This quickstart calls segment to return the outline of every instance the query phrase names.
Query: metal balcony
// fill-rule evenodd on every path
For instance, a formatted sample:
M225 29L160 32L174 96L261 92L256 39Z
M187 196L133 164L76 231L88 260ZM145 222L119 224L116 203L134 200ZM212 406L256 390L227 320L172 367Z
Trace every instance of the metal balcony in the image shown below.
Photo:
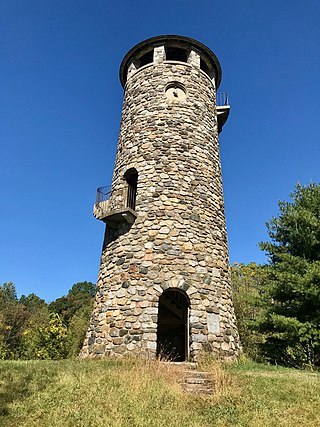
M217 111L218 127L218 132L219 134L222 130L222 129L228 118L230 110L230 107L228 99L228 94L226 93L218 92L216 95L216 107Z
M111 186L106 186L97 188L96 201L93 210L93 216L97 219L102 221L109 225L110 227L115 229L120 227L124 222L131 224L134 222L137 216L136 212L130 207L117 207L111 206L110 199L112 194L112 190Z

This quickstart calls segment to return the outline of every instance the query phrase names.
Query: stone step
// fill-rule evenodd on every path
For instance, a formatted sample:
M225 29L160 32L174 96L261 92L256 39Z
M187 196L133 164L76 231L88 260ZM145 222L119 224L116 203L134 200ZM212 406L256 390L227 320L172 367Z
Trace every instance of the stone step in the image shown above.
M189 384L183 383L185 384L181 384L182 388L184 391L201 393L202 391L213 393L214 387L213 389L213 384L206 384L208 385L200 384Z
M214 394L214 383L210 375L206 371L202 371L198 370L199 365L195 362L174 362L164 362L178 367L178 371L181 375L180 381L178 381L183 390L188 393L201 394Z
M200 371L194 370L196 371L184 371L184 374L188 376L191 376L199 378L208 378L208 373L206 372Z
M211 385L212 383L212 381L208 379L191 378L186 378L184 382L184 383L191 384L202 384L207 385L205 384Z
M182 388L185 392L199 394L212 394L214 391L214 384L210 376L207 372L194 370L185 370L181 372L182 376L180 383Z

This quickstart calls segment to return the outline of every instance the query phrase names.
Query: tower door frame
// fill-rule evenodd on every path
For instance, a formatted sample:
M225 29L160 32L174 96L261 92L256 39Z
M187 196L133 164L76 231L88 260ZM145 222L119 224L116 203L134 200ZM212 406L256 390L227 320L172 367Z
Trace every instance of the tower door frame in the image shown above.
M125 172L124 177L125 180L127 184L126 197L126 207L133 209L131 210L135 210L136 204L137 187L138 181L138 173L136 169L135 168L131 168Z
M177 288L168 288L159 296L158 313L157 342L157 356L165 360L184 361L189 359L189 349L190 333L189 329L190 319L190 302L189 298L185 292Z
M185 351L185 360L189 360L190 356L190 301L189 304L187 308L187 312L186 327L186 334Z

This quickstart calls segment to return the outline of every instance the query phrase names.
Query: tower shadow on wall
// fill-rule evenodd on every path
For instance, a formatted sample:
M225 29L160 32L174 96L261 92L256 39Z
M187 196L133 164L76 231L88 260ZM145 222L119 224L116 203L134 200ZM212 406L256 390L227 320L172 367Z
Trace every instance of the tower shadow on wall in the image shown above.
M103 245L103 250L104 250L112 243L116 241L121 236L127 234L130 230L133 224L125 223L124 223L118 228L112 228L111 226L107 225L105 231Z

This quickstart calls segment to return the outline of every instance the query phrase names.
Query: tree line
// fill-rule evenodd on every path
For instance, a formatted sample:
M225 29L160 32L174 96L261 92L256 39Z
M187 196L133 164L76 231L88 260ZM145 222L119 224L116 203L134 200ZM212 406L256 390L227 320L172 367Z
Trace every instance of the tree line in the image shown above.
M312 184L304 187L298 184L291 195L292 202L284 201L279 202L279 214L266 224L270 241L260 243L260 248L268 254L269 262L264 265L235 263L231 267L231 273L234 303L243 352L255 360L296 367L320 367L320 184ZM90 282L82 282L74 284L68 294L48 304L33 293L18 299L14 284L10 282L0 286L0 359L55 359L78 356L89 322L96 287Z
M27 296L23 295L18 299L15 286L11 281L0 286L0 359L57 359L78 356L89 323L95 292L95 285L90 282L81 282L74 284L66 296L57 299L49 304L33 293Z

